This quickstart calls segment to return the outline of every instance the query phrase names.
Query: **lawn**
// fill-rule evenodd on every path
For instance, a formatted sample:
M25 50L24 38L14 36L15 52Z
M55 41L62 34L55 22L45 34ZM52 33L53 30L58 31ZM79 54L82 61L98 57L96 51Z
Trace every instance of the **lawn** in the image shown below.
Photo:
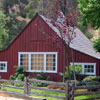
M50 92L40 90L36 90L32 89L33 92L36 92L44 94L49 94L53 95L51 94L58 96L65 96L65 94L64 93L60 93ZM91 98L100 97L100 94L96 94L98 95L94 95L82 96L75 97L75 100L79 100ZM7 91L16 92L16 91L20 93L24 93L24 90L16 89L6 87L2 87L1 89ZM31 94L33 96L37 97L46 98L48 100L63 100L61 99L52 98L50 97L38 96Z

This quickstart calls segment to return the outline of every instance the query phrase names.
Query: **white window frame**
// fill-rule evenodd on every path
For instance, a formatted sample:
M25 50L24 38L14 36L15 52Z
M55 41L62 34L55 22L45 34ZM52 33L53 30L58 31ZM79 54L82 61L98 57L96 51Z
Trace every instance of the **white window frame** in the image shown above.
M53 73L57 73L57 60L58 52L18 52L18 66L20 66L20 55L23 54L28 54L29 56L29 70L25 71L28 72L40 72ZM31 70L31 59L30 61L31 57L31 54L44 54L44 70L43 71L35 70ZM56 67L55 65L56 69L55 71L47 71L46 68L46 54L55 54L56 58L55 56L56 61L55 59Z
M0 72L7 72L7 62L5 61L0 61L0 65L2 63L6 65L5 68L5 70L0 70Z
M81 65L82 67L82 72L79 74L86 75L96 75L96 63L80 63L76 62L78 63L74 62L74 65ZM84 72L84 69L85 65L93 65L94 67L94 72L92 73L90 73L86 72L88 73ZM73 65L72 61L70 64Z

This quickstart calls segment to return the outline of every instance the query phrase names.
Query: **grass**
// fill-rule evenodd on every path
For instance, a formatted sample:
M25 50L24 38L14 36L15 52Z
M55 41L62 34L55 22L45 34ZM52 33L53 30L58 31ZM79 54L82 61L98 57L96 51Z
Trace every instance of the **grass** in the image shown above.
M65 96L65 94L63 93L49 92L48 91L36 90L32 89L32 92L36 92L44 94L47 94L59 96ZM93 98L100 97L100 94L95 94L97 95L93 95L81 96L75 97L75 100L80 100L84 99ZM6 87L2 87L1 89L7 91L16 92L20 93L24 93L24 90L16 89ZM33 96L37 97L46 98L48 100L63 100L61 99L52 98L50 97L38 96L31 94Z

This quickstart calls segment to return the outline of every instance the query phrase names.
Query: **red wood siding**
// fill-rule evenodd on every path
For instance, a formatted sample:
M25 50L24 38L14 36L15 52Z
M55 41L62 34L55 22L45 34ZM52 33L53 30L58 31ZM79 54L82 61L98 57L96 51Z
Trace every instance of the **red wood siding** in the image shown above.
M50 74L51 73L47 74L50 75L52 79L57 81L58 80L61 78L59 76L59 72L63 72L63 69L64 55L62 42L59 42L59 47L55 46L58 45L51 40L53 39L46 39L48 35L45 35L44 33L54 36L54 35L57 36L51 28L37 15L35 17L30 23L22 32L7 49L1 52L0 53L0 61L6 61L8 62L7 67L7 72L3 73L0 72L0 75L2 78L9 79L9 77L12 73L13 75L15 71L13 67L15 66L13 65L18 65L18 52L58 52L58 64L57 62L58 71L57 71L58 73ZM97 75L99 75L99 60L84 54L74 50L75 62L92 62L97 63ZM30 72L31 73L27 73L27 75L31 75L34 76L34 73Z

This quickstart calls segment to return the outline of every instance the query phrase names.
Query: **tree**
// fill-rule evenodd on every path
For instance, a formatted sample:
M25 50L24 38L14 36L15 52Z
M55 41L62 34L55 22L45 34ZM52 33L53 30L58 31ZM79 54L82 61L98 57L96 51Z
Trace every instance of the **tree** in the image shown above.
M0 13L0 50L1 50L7 47L8 43L9 36L8 33L9 31L6 27L6 25L9 20L8 16L7 18L6 15L1 12Z
M65 73L66 65L68 68L68 72L69 72L68 74L70 80L70 73L69 69L70 71L69 67L70 63L69 65L69 53L67 53L71 51L69 51L69 47L71 49L72 53L72 57L71 58L74 63L73 52L73 51L70 47L70 44L75 37L76 35L75 28L76 30L76 21L75 23L76 19L75 21L76 17L76 13L75 8L73 12L70 12L68 13L66 10L68 2L67 0L56 0L56 3L53 8L52 6L49 1L48 8L49 10L50 8L50 10L46 12L47 11L40 11L40 14L41 12L44 16L45 14L47 18L50 18L45 20L50 23L55 27L57 28L59 32L59 36L64 46L64 53L65 51L64 60L65 60L64 63L64 71ZM48 36L48 40L49 38L53 40L51 41L56 41L56 45L58 42L59 44L58 37L50 36ZM66 64L66 53L67 55L67 65ZM65 5L63 6L59 5L62 3ZM75 78L75 70L74 72L74 80ZM47 34L45 33L45 35L49 35ZM62 10L63 8L63 12ZM65 13L67 12L67 14ZM64 79L63 80L64 82Z
M29 5L26 5L24 9L25 9L27 17L29 18L33 18L33 17L35 14L36 13L40 10L40 9L39 10L42 0L32 0L27 4ZM42 7L40 8L42 9L44 8Z
M13 14L13 15L9 16L9 22L7 22L7 26L6 26L9 30L8 34L9 34L9 41L11 44L13 37L14 37L17 35L22 31L22 29L27 25L27 23L20 21L16 19L17 15L15 15ZM10 29L9 28L10 28Z
M100 53L100 34L95 40L94 38L94 42L93 47L95 50L95 51Z
M79 4L78 3L78 7L80 11L81 16L81 20L83 23L83 25L88 26L86 25L91 24L92 27L96 29L100 28L100 0L78 0Z
M79 4L78 6L80 11L83 24L84 25L88 26L86 25L90 24L93 28L98 29L99 32L100 28L100 0L78 0ZM95 40L94 38L94 42L93 47L96 51L96 52L100 52L100 34Z
M8 20L7 22L5 18L4 20L6 21L6 24L5 28L10 30L7 32L9 35L9 37L7 41L8 45L7 43L7 47L12 41L15 37L15 36L19 34L24 27L25 27L27 23L26 23L22 21L17 20L17 17L20 16L24 16L24 11L23 11L24 7L22 6L23 8L23 9L20 8L21 5L23 4L23 5L26 4L27 4L28 0L5 0L1 3L3 4L0 6L2 8L0 8L2 12L4 12L5 15L9 17L6 18L9 18L9 22ZM14 11L10 8L14 7L15 9L16 7L16 4L19 8L20 9L21 9L21 11L17 12L16 8L15 11ZM9 10L12 10L12 12L11 14ZM5 48L5 45L4 46Z
M26 15L24 9L25 5L28 4L29 1L27 0L3 0L2 3L3 12L7 15L9 16L10 15L16 14L22 16L22 17L26 17Z
M2 7L5 13L8 14L9 12L9 8L13 6L14 4L18 4L19 2L19 0L4 0L3 3Z
M75 75L81 74L79 73L82 72L82 66L77 65L73 66L71 65L69 66L70 76L71 80L74 80L74 72L75 70ZM66 70L64 74L65 79L67 79L69 77L68 74L68 67L66 67ZM60 73L61 77L63 74L64 73Z

